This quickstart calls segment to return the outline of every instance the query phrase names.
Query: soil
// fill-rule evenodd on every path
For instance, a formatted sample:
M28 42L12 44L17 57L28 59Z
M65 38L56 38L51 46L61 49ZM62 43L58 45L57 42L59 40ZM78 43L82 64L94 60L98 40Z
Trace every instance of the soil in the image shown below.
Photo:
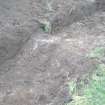
M95 48L100 46L105 47L105 0L0 0L0 105L65 105L69 102L72 101L72 97L70 96L68 87L67 83L72 80L77 80L83 76L93 71L97 62L93 59L87 57L91 50ZM41 24L44 24L45 21L48 21L51 25L51 31L46 32L41 28Z

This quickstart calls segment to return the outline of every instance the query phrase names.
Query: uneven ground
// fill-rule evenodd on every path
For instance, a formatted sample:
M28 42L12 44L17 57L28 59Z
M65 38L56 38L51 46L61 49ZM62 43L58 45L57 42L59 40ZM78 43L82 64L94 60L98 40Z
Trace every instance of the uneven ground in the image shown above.
M68 87L67 82L72 80L76 80L80 78L85 74L92 72L97 62L96 60L88 58L87 56L91 50L97 47L105 47L105 0L0 0L0 105L64 105L72 100L68 92ZM42 25L46 27L46 22L50 23L49 28L47 33L42 27ZM103 59L104 64L105 63L105 59Z

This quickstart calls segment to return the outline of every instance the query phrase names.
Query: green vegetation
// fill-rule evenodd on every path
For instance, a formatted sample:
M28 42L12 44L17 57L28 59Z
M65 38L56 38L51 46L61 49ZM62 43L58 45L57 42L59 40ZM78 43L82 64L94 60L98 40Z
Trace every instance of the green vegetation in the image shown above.
M87 84L84 83L84 81L82 81L78 84L81 85L81 89L79 88L78 87L76 83L74 82L72 82L68 84L69 86L70 93L72 94L73 101L72 101L66 105L105 105L105 65L103 64L99 64L97 67L97 69L93 74L91 78L89 79L89 83ZM82 91L81 96L79 92Z
M87 76L89 77L85 77L81 79L81 82L80 80L78 84L76 81L73 81L69 83L68 83L70 95L71 93L72 95L73 100L69 103L65 104L68 105L105 105L105 64L101 63L102 64L98 64L96 67L96 71L95 69L94 72L90 75ZM89 55L90 58L97 58L101 59L99 58L104 57L104 53L105 49L103 48L97 48L93 50ZM87 79L88 83L85 83L84 80Z
M98 47L94 49L88 56L88 57L93 58L99 58L99 59L105 56L105 48L103 47Z
M43 23L41 23L41 28L44 32L48 33L49 32L50 34L51 30L51 26L50 22L47 21L43 21Z

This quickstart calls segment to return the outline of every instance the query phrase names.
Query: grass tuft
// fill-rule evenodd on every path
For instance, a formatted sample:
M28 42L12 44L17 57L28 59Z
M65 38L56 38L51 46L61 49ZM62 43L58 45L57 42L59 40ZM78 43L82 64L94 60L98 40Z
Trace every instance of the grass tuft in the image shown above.
M46 21L43 21L41 24L41 28L44 32L49 33L51 33L51 27L52 29L50 22Z
M105 65L101 64L99 64L96 71L94 73L89 81L89 83L86 87L84 82L82 85L82 89L81 87L83 94L84 95L79 95L79 93L77 93L81 90L78 90L77 85L73 85L76 83L74 82L75 83L70 83L68 84L69 86L70 93L74 93L72 95L73 101L72 101L69 103L65 105L105 105ZM73 91L76 90L75 92Z
M103 47L98 47L94 49L88 56L88 57L93 58L99 58L99 59L105 56L105 48Z
M85 83L83 78L77 85L77 82L75 81L71 81L73 82L68 83L69 89L70 94L72 94L72 98L73 100L65 105L105 105L105 64L101 63L102 64L98 64L96 68L96 70L94 70L94 72L90 75L92 76L88 76L88 84L85 84ZM94 48L94 52L93 50L89 55L90 58L99 58L99 59L104 57L105 49L105 48L96 48L95 50ZM82 92L82 94L79 93ZM85 78L87 79L86 76ZM79 87L81 88L78 88Z

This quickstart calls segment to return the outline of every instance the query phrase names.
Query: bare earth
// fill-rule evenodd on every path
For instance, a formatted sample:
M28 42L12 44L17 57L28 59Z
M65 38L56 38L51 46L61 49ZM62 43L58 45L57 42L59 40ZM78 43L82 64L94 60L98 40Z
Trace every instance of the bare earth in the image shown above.
M68 81L81 78L84 74L91 73L97 63L94 59L86 58L90 51L96 47L101 47L99 46L105 47L105 0L0 0L0 105L64 105L72 100L68 92L68 88L67 83ZM47 20L51 25L51 30L45 32L41 27Z

